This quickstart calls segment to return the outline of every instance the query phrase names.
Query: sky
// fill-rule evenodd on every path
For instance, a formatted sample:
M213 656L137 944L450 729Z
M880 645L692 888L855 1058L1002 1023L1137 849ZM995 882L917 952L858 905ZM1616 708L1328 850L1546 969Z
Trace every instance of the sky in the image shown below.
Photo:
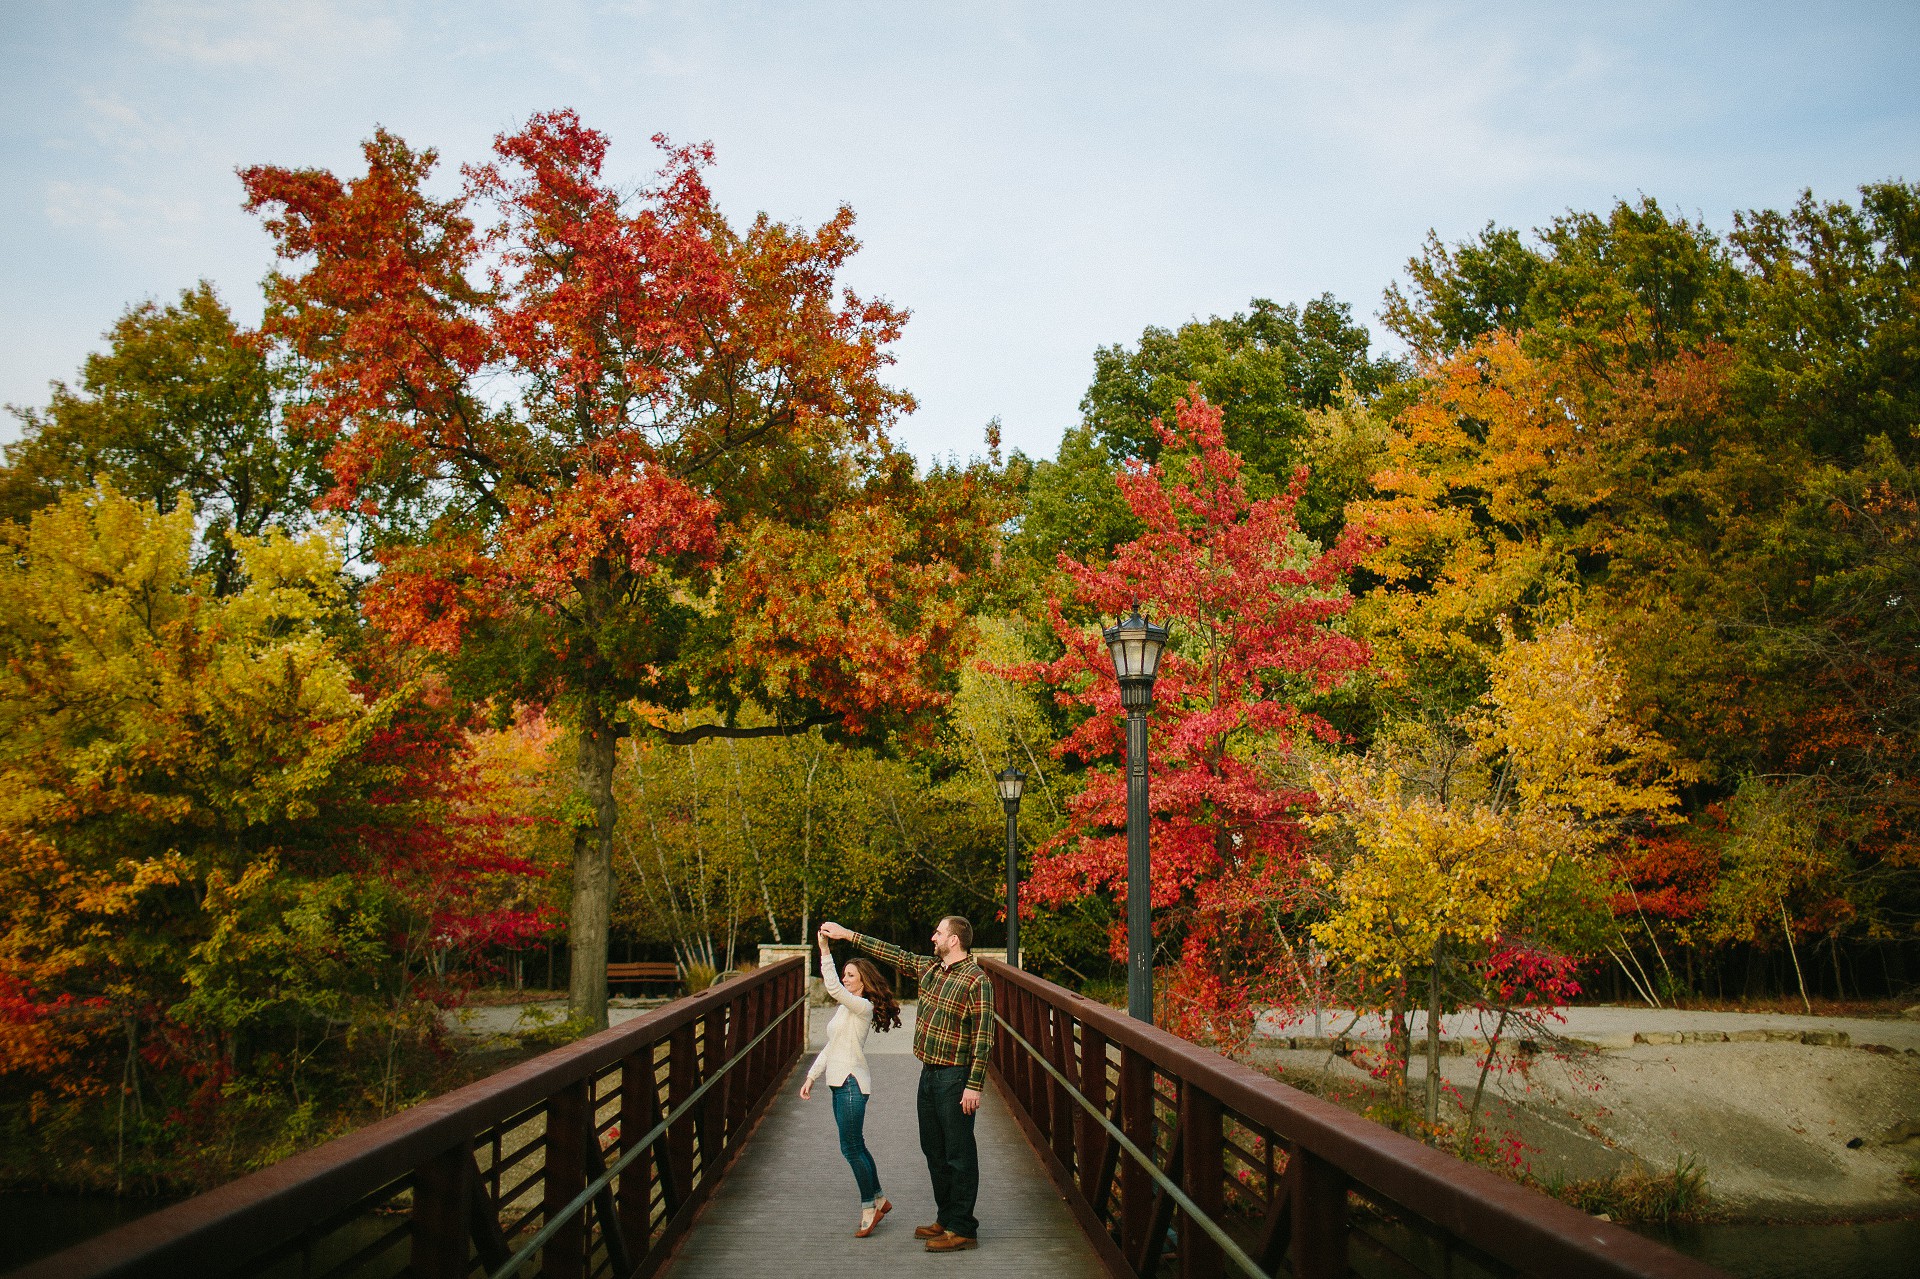
M1452 242L1493 222L1522 228L1642 195L1724 231L1736 210L1789 205L1806 188L1822 199L1852 199L1863 182L1920 177L1920 4L1366 5L1051 3L386 3L366 1L0 3L0 404L43 405L51 379L69 381L125 307L210 279L240 318L256 322L272 246L256 219L242 210L235 168L260 162L359 172L359 143L380 125L442 153L447 178L536 111L570 106L613 140L608 175L636 188L658 167L652 135L716 146L710 185L736 224L759 212L812 225L850 204L864 245L845 280L913 312L890 378L920 401L895 435L921 459L980 454L986 421L999 417L1009 446L1050 457L1077 416L1097 346L1136 342L1145 328L1332 292L1392 350L1377 320L1381 295L1431 230Z

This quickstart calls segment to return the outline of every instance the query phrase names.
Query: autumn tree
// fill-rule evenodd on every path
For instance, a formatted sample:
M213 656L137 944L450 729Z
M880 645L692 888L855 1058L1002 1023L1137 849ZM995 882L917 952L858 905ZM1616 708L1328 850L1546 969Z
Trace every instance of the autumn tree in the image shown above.
M1623 714L1621 679L1592 635L1564 622L1531 641L1519 641L1505 628L1487 692L1477 707L1457 718L1452 740L1384 740L1366 758L1335 757L1315 766L1314 783L1328 805L1315 823L1348 841L1330 841L1314 868L1333 890L1327 913L1312 932L1350 979L1354 993L1376 992L1398 1032L1412 995L1424 985L1427 1042L1426 1121L1437 1121L1439 1028L1452 989L1489 986L1484 970L1520 942L1565 954L1568 937L1554 937L1554 898L1584 887L1589 913L1606 878L1600 852L1625 831L1659 822L1677 802L1673 784L1681 777L1669 747ZM1480 975L1478 982L1448 982L1448 971ZM1405 1088L1404 1049L1397 1070Z
M1357 612L1388 668L1386 715L1425 703L1444 720L1485 688L1490 618L1504 612L1525 635L1576 611L1611 644L1633 713L1703 767L1687 798L1696 813L1759 785L1788 789L1816 805L1814 835L1835 867L1848 910L1809 906L1792 924L1795 935L1854 935L1904 936L1920 913L1915 884L1915 617L1916 392L1911 363L1894 356L1912 336L1917 198L1908 183L1865 186L1855 202L1802 199L1789 209L1743 212L1724 240L1645 201L1601 215L1568 215L1542 231L1536 248L1498 235L1432 252L1409 268L1418 294L1390 300L1390 320L1430 358L1416 402L1397 418L1374 488L1348 514L1379 521L1381 577ZM1480 304L1519 279L1524 298Z
M56 382L48 408L15 410L23 425L20 438L6 446L6 465L0 469L0 517L22 523L66 493L89 491L98 481L169 511L183 495L193 503L200 520L200 560L221 595L239 589L236 537L258 537L271 526L298 533L312 523L312 504L322 491L319 448L288 428L280 407L288 376L273 366L261 336L237 324L210 284L202 282L165 307L149 301L130 308L106 333L109 350L86 357L77 390Z
M884 432L912 400L879 380L905 312L837 289L835 277L856 246L846 208L812 232L761 216L742 232L723 219L701 177L709 149L667 146L657 182L627 197L602 175L608 140L562 110L496 139L492 160L466 168L459 193L442 199L427 191L436 157L382 131L366 144L363 176L259 166L243 173L250 208L263 211L289 269L271 280L267 329L308 363L312 395L296 410L300 426L330 443L333 505L377 511L387 486L409 476L447 498L427 534L388 544L367 610L392 633L445 654L463 687L502 701L553 706L577 731L582 816L573 856L572 1001L576 1017L602 1024L616 805L613 783L617 739L637 730L673 744L795 733L820 724L857 734L935 706L965 610L956 596L1000 519L988 488L971 472L923 483ZM663 717L701 712L684 728Z
M65 1125L80 1159L117 1116L143 1149L152 1140L190 1152L196 1131L177 1116L217 1109L224 1094L262 1110L309 1107L325 1073L347 1069L350 1041L414 1042L436 1036L428 952L511 941L536 923L533 912L487 901L489 886L530 871L499 848L499 831L518 817L490 803L463 760L461 721L432 682L397 679L378 653L360 648L333 535L233 537L240 590L219 594L212 573L194 569L195 511L184 498L168 513L105 488L69 494L22 525L0 524L0 817L0 1093L11 1135ZM383 1052L359 1060L356 1084L397 1100Z
M1247 975L1283 972L1285 942L1269 912L1293 895L1305 840L1298 816L1313 795L1282 775L1295 741L1332 731L1299 702L1340 685L1367 662L1366 648L1339 629L1348 605L1344 576L1365 548L1357 535L1321 552L1300 536L1292 515L1306 476L1282 494L1250 499L1240 457L1226 446L1221 413L1196 390L1179 405L1175 426L1159 426L1160 462L1132 462L1116 478L1144 532L1098 567L1062 559L1080 606L1109 617L1137 604L1173 627L1156 686L1152 762L1153 899L1162 938L1181 947L1180 1021L1196 1030L1235 1022L1246 1013ZM1085 718L1053 748L1055 755L1094 763L1083 789L1069 801L1067 825L1034 855L1034 898L1052 904L1097 892L1126 896L1125 778L1113 763L1124 755L1124 722L1112 666L1098 632L1070 624L1057 604L1051 616L1064 656L1026 670Z

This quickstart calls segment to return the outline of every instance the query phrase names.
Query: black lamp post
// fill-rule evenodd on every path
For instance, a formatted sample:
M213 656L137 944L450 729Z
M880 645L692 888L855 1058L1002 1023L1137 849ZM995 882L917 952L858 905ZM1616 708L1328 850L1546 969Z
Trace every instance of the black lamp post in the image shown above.
M1018 928L1017 816L1023 791L1025 774L1013 766L1010 760L1008 767L996 775L996 783L1006 816L1007 925L1006 962L1013 967L1019 967Z
M1147 727L1146 714L1152 703L1152 692L1160 658L1169 636L1168 628L1145 621L1136 605L1131 615L1104 631L1121 689L1121 703L1127 714L1128 950L1128 1004L1131 1017L1152 1023L1152 954L1150 876Z

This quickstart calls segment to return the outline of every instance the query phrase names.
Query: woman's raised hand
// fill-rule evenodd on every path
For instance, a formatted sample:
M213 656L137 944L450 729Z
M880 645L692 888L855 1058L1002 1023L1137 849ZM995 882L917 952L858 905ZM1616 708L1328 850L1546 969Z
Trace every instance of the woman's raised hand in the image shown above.
M817 940L820 950L824 953L829 952L831 939L823 926L817 933Z

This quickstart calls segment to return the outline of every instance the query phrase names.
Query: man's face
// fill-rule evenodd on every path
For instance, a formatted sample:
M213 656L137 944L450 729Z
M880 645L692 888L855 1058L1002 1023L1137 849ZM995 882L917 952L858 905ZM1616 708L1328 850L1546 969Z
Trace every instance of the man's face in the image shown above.
M932 932L931 941L935 955L943 960L948 959L951 953L958 948L958 941L944 919Z

